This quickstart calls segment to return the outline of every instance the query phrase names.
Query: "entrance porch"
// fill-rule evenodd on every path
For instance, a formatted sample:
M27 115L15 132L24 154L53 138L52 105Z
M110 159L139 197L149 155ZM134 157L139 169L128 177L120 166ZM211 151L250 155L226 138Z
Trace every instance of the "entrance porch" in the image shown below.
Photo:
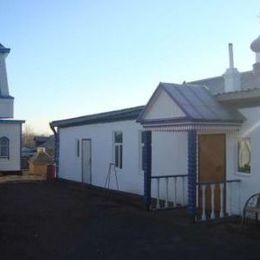
M166 84L161 83L148 103L144 111L140 116L138 120L146 130L144 146L144 197L146 208L152 210L186 207L193 221L199 221L212 220L229 216L240 215L241 211L238 207L240 198L240 181L235 179L228 179L226 172L226 136L231 133L238 131L243 121L243 116L237 112L228 109L215 100L205 87L199 86ZM180 135L185 136L181 144L178 137L174 136L175 140L173 144L177 152L181 153L181 162L184 158L187 164L181 170L177 162L172 168L172 173L168 174L163 173L159 168L163 169L163 165L159 163L158 173L152 169L154 155L156 148L152 140L155 133L159 132L170 133L173 135ZM186 150L182 148L186 146Z
M193 221L205 221L240 215L241 211L240 206L240 179L228 179L226 176L226 139L226 133L207 133L199 131L190 130L185 132L188 147L186 157L187 167L181 171L178 164L171 174L164 175L162 171L156 172L151 170L152 160L152 154L157 147L152 145L152 137L155 131L147 131L145 135L145 165L144 178L145 189L144 197L147 210L166 210L186 207ZM172 136L173 132L168 132L166 135Z

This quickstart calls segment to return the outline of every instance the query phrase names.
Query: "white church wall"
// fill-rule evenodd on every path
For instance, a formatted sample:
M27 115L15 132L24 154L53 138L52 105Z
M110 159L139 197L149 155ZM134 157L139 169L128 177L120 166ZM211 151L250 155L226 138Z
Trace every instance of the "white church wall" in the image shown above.
M77 156L77 144L78 140L87 139L91 139L92 143L92 184L97 186L104 187L109 165L113 160L113 131L123 131L123 169L118 170L118 177L120 190L132 193L143 195L144 176L140 166L140 133L143 129L142 126L134 121L122 121L117 122L62 128L60 130L60 145L59 168L59 177L66 179L80 182L82 181L81 156ZM187 174L187 134L162 132L157 132L152 134L152 175L160 175ZM182 179L177 179L177 199L178 203L183 203L183 190ZM169 200L174 201L173 180L169 180ZM161 194L162 198L166 198L164 180L161 180ZM152 189L152 196L156 198L157 188L153 180ZM185 199L187 202L187 177L184 184ZM116 189L115 183L115 179L111 177L111 188Z
M20 169L20 152L21 146L20 148L21 142L21 138L20 140L21 134L21 127L19 123L1 123L0 126L0 138L3 137L7 137L9 140L9 158L0 158L0 171L19 171Z
M184 175L188 174L188 156L188 147L187 132L153 132L152 137L152 176L169 175ZM175 200L175 194L176 196L176 203L183 205L183 202L187 203L187 177L178 177L175 185L175 180L169 177L168 190L169 201L174 202ZM160 198L164 200L166 199L166 179L162 178L160 181ZM157 197L157 180L153 178L152 183L152 197ZM176 195L175 192L175 186L176 188Z
M259 158L260 152L260 107L256 107L254 108L250 108L240 109L240 112L246 117L246 121L243 124L240 131L238 133L232 134L231 133L227 135L227 153L226 157L227 167L227 179L239 179L241 180L240 184L234 183L231 188L227 186L227 208L229 208L231 203L232 210L236 213L242 213L243 207L246 201L252 194L256 193L260 193L260 162ZM251 173L242 173L238 171L238 141L244 137L249 137L251 141ZM232 201L229 199L232 192Z
M13 99L5 98L0 98L0 118L13 118Z
M143 194L143 175L139 168L139 131L143 128L134 121L119 121L121 122L116 122L100 124L79 126L60 129L60 144L59 177L80 182L82 181L81 162L81 156L77 157L77 141L83 139L91 139L92 143L92 184L97 186L104 187L110 162L113 162L113 131L123 131L123 168L117 171L120 190L132 193ZM116 189L115 180L112 175L110 184L112 189Z

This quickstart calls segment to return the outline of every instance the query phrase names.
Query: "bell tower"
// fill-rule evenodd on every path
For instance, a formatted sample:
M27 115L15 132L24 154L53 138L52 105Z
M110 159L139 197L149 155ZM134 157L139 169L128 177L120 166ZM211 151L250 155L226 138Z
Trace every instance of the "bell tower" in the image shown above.
M9 95L8 81L7 77L6 62L6 58L10 52L10 48L5 48L1 43L0 46L0 118L12 118L13 116L13 102L14 98Z
M6 64L5 60L8 55L10 51L10 49L9 48L5 48L1 43L0 46L0 96L9 96L8 82L7 77Z

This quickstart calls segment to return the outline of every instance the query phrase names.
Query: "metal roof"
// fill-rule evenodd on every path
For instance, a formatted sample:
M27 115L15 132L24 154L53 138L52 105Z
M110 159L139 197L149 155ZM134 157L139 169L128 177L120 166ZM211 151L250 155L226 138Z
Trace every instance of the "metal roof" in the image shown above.
M254 89L250 89L238 91L231 92L219 94L214 96L216 99L223 104L230 106L228 107L242 108L255 107L260 106L260 88L256 88Z
M238 123L242 123L244 119L243 115L235 109L227 107L216 100L216 99L205 86L189 84L185 83L181 85L177 84L165 83L160 83L157 89L154 94L159 91L164 90L172 99L182 110L186 116L182 118L169 119L157 120L153 123L159 123L159 121L182 122L223 122ZM151 120L145 120L145 111L149 105L152 101L154 95L153 95L144 111L137 120L142 123L148 122L151 123Z
M215 77L198 80L190 82L189 81L190 84L203 85L209 88L210 92L215 95L216 94L224 93L224 89L225 85L223 76L218 76L220 77ZM242 91L245 90L251 89L260 88L260 74L256 73L253 72L255 71L248 71L244 72L240 72L241 89Z
M62 127L60 128L67 127L83 125L92 124L103 123L119 121L130 120L135 120L143 109L144 109L144 106L137 106L139 107L135 107L119 110L96 114L72 118L63 120L59 120L51 122L50 125L52 127Z

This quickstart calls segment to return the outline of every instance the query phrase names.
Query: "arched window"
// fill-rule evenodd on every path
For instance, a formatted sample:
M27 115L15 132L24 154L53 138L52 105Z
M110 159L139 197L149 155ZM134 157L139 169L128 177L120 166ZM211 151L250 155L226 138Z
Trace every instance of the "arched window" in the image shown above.
M1 137L0 140L0 158L9 158L9 139L6 137Z

